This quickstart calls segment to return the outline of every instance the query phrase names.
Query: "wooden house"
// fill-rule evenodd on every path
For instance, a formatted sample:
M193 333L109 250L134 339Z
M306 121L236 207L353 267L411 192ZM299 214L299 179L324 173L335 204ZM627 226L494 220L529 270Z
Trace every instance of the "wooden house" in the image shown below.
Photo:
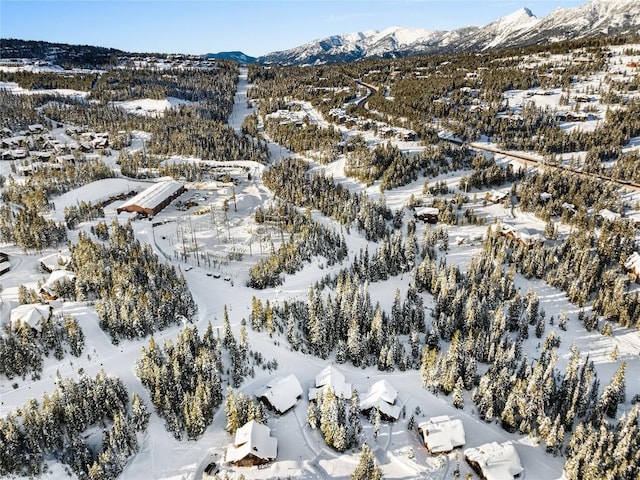
M418 425L418 431L425 446L428 451L433 454L450 452L455 448L465 445L465 434L464 427L461 420L457 419L453 419L445 415L430 418L428 421L422 422Z
M226 453L225 460L238 466L248 466L261 465L275 460L277 453L277 439L270 436L270 430L267 426L252 420L237 430L235 437L234 444L227 449Z
M281 414L285 413L296 405L298 399L302 396L303 390L295 374L287 376L275 378L265 385L265 387L256 393L256 397L261 400L271 409Z
M380 413L382 419L388 421L395 421L399 418L401 409L400 406L396 405L397 393L396 389L385 380L380 380L372 385L369 389L366 395L360 402L360 411L364 414L368 416L373 409L377 409Z
M436 224L438 221L439 209L434 207L424 207L416 210L415 215L416 219L420 220L426 223L432 224Z
M346 382L344 375L332 366L328 366L316 375L314 388L309 389L308 397L310 401L316 399L318 395L323 393L330 388L336 396L340 398L350 398L352 394L352 385Z
M473 448L469 448L464 451L465 460L480 477L485 480L507 480L519 477L524 470L517 452L514 445L510 442L505 442L499 445L496 441Z

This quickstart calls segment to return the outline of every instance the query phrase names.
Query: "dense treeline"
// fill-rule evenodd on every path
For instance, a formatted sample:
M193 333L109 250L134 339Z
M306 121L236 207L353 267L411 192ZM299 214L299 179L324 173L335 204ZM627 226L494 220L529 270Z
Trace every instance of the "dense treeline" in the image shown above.
M472 163L473 171L468 175L460 179L458 187L462 190L466 191L473 188L477 189L502 185L506 182L510 183L524 179L524 172L522 168L515 172L512 164L508 164L504 167L497 165L494 160L489 159L479 153L474 159ZM522 191L527 191L524 187Z
M141 357L136 363L136 372L142 383L148 390L158 414L165 419L165 427L179 440L186 429L188 439L197 439L212 421L214 412L222 402L222 381L223 363L220 339L214 337L210 322L204 335L201 339L196 328L185 328L175 341L167 341L163 347L158 346L153 337L149 341L148 347L143 347Z
M67 233L64 225L51 220L47 220L35 209L22 209L12 210L10 205L0 205L0 241L17 245L25 251L32 250L41 251L47 248L56 247L67 240Z
M352 194L344 187L334 184L333 180L318 173L310 173L308 164L300 160L288 158L273 166L263 174L263 180L265 185L276 193L282 200L301 207L318 209L324 214L345 225L349 226L355 222L356 228L364 233L366 239L374 241L383 237L387 231L387 221L392 220L392 212L381 202L371 202L364 193L358 194Z
M362 426L360 420L360 403L358 394L355 390L350 399L340 398L331 388L317 393L316 399L309 402L307 414L307 424L314 430L318 429L322 433L325 443L339 452L343 452L352 447L360 445L360 435L362 431Z
M328 265L332 265L343 260L348 255L347 246L343 236L311 219L309 215L298 213L294 206L282 204L278 208L270 207L266 210L259 208L255 214L255 219L258 224L274 223L289 235L288 241L281 244L277 251L265 259L261 260L250 269L247 285L253 288L263 289L281 284L283 280L281 275L285 273L290 275L302 269L303 265L314 257L320 255L326 258Z
M29 125L39 123L45 125L51 125L38 110L47 101L56 98L50 95L15 95L4 89L0 89L0 103L3 107L0 110L0 128L8 128L12 131L17 131L27 128Z
M102 204L97 204L95 205L90 202L81 201L76 205L71 205L64 208L64 216L67 229L71 230L76 228L80 223L91 220L95 220L99 218L104 218L104 210Z
M209 103L216 106L221 115L216 120L224 120L231 112L238 73L238 65L234 62L221 60L216 62L215 69L185 69L171 68L162 70L147 68L125 69L112 69L101 75L91 92L90 98L105 103L113 101L122 101L149 98L156 99L163 99L171 97L192 102Z
M223 334L214 334L210 321L203 336L199 336L197 327L186 327L175 341L166 341L162 349L151 337L148 347L143 347L141 357L136 363L136 372L144 386L148 389L157 413L165 419L165 428L180 440L185 431L188 439L197 439L212 422L214 414L223 401L223 382L234 388L240 387L245 377L249 375L253 376L255 367L262 364L263 368L278 368L275 360L263 364L262 354L250 350L245 327L241 327L239 341L234 336L230 327L226 304L223 313ZM230 387L224 400L227 419L227 430L231 433L252 418L263 423L266 417L264 407L260 402L256 404L242 394L235 395Z
M42 60L49 60L51 55L55 54L55 58L64 68L81 67L90 67L88 68L111 66L117 62L118 56L126 53L117 49L85 45L72 45L68 44L26 40L1 38L0 41L1 58L30 58Z
M182 105L165 111L161 118L131 114L116 106L65 99L64 102L49 103L44 110L46 115L58 121L80 125L88 125L99 131L108 131L112 138L117 138L120 131L142 130L150 134L151 138L146 145L147 154L165 157L173 155L188 156L218 161L239 160L250 160L266 164L268 157L268 152L265 144L244 136L237 136L233 129L218 119L229 113L220 110L218 105L211 103L192 105Z
M41 401L31 399L24 405L0 420L0 471L2 475L38 476L45 471L45 459L52 457L68 465L78 478L92 480L109 480L117 478L130 458L138 449L136 430L145 431L148 418L144 404L134 395L132 412L128 413L130 408L127 390L120 379L101 372L94 378L82 375L77 381L59 378L57 388L50 394L43 394ZM102 439L97 448L87 442L86 432L92 428L102 429Z
M2 199L22 206L29 210L39 210L53 208L51 197L60 195L91 182L115 176L113 170L100 160L93 160L77 164L67 163L62 169L52 168L43 164L24 181L17 181L11 176L2 193Z
M415 288L410 288L404 300L397 291L391 315L383 311L379 304L373 302L368 291L368 282L364 282L356 275L344 271L338 276L334 294L323 296L317 286L310 288L307 302L285 303L284 307L276 311L279 320L278 331L287 331L287 337L293 349L311 353L321 358L326 358L334 352L338 363L349 361L358 367L376 365L380 371L403 370L418 368L420 352L419 334L426 329L423 303ZM254 303L253 317L261 315L254 310L265 311L259 301ZM405 336L409 337L408 343Z
M532 172L523 179L519 185L517 191L520 200L519 207L525 211L531 211L544 220L560 217L564 221L585 228L594 223L594 215L589 213L592 209L596 211L607 209L617 212L622 211L622 205L617 185L589 177L559 170L544 170ZM550 194L551 197L540 196L544 193Z
M629 293L629 280L622 274L620 265L623 260L635 250L635 240L636 230L627 220L607 221L599 236L592 230L575 232L561 243L550 246L538 244L530 248L518 243L513 244L494 230L487 237L484 250L490 258L514 264L520 273L529 278L544 278L549 284L566 292L570 301L582 307L589 301L593 301L593 310L605 320L619 323L623 326L631 326L640 327L640 295ZM589 322L585 324L589 330ZM597 325L597 315L594 319Z
M191 319L196 311L196 306L184 279L172 265L160 262L149 244L142 245L135 237L131 225L120 225L114 222L111 227L106 244L92 239L82 231L78 237L78 242L70 245L71 259L71 268L75 273L75 300L96 300L96 310L100 318L100 326L111 335L112 342L117 343L122 338L138 338L180 322L183 318Z
M617 480L624 480L636 478L640 475L640 462L638 453L640 449L640 411L636 404L631 410L623 415L619 422L612 424L605 420L598 424L579 424L567 445L568 457L564 470L568 480L594 480L607 477Z
M94 73L86 74L77 73L71 74L64 72L43 72L21 71L0 71L0 81L5 82L15 82L22 88L29 90L64 89L69 89L87 92L98 78L98 74Z
M311 123L307 119L299 124L292 122L281 121L280 119L276 118L267 117L264 122L264 129L270 139L295 153L311 153L325 159L325 163L332 160L337 151L337 145L341 139L341 135L339 131L332 126L324 127Z
M17 377L25 378L29 373L34 380L39 378L42 371L43 356L47 357L52 353L57 360L62 360L67 352L67 347L72 355L79 357L84 349L84 334L76 319L69 316L59 318L52 316L39 322L37 329L25 323L21 322L5 326L4 336L0 336L0 374L10 379Z

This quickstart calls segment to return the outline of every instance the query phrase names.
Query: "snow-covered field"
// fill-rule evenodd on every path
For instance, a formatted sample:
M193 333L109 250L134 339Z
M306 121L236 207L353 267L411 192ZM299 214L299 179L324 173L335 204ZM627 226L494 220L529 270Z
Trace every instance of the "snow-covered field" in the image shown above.
M180 105L188 105L193 103L185 100L172 97L168 97L165 99L143 99L115 102L112 104L130 113L149 116L158 117L162 116L165 110L176 107Z
M234 188L218 181L187 185L188 191L179 200L195 199L200 205L185 213L171 204L150 222L125 213L116 215L117 202L105 207L106 222L131 220L137 237L151 244L161 257L181 268L199 307L195 323L202 333L208 321L221 328L223 307L227 305L232 328L237 336L243 319L248 319L252 297L275 303L288 299L305 299L310 285L325 275L343 268L343 264L328 268L313 264L287 279L281 287L255 291L245 286L248 268L270 251L262 242L280 242L278 234L259 230L250 215L260 206L267 206L273 197L260 181L263 166L248 162L235 162L221 167L247 167L252 173L252 181L244 179ZM395 423L384 425L376 439L370 422L363 417L364 435L387 479L421 478L431 480L450 479L458 462L462 479L469 470L458 449L449 455L434 456L427 454L418 436L407 428L408 417L419 409L416 421L443 414L463 420L468 448L490 442L512 440L521 458L527 480L552 480L561 478L564 458L551 456L531 437L507 433L497 425L479 420L467 392L464 410L456 410L448 397L436 396L422 388L419 371L383 373L374 368L363 369L344 364L336 366L362 395L372 383L384 378L398 390L399 402L408 414ZM134 364L147 340L123 341L115 347L99 326L97 316L92 306L67 302L58 307L79 320L87 339L83 358L67 357L59 362L47 358L41 380L15 382L0 378L0 416L54 388L55 376L76 377L80 369L92 376L102 369L121 378L131 393L137 393L151 406L149 395L134 373ZM270 478L349 478L358 462L359 448L340 454L325 446L320 434L305 423L308 401L305 393L294 409L282 416L269 413L268 424L278 441L278 460L264 468L223 467L231 478L265 479ZM563 368L574 344L594 361L602 383L608 383L621 360L627 362L627 398L640 392L640 331L615 327L611 338L587 331L576 321L577 309L563 293L539 281L530 281L516 275L516 285L523 293L533 287L548 318L569 313L567 332L556 331L561 337L558 367ZM139 452L131 459L120 478L124 479L198 479L214 454L222 454L233 438L224 431L225 421L224 407L219 409L207 431L196 441L178 441L164 429L164 421L153 413ZM291 351L283 339L248 330L250 348L269 358L276 358L280 367L275 372L257 371L255 378L246 380L239 390L250 396L275 376L295 374L305 391L313 385L315 374L333 362ZM40 254L24 253L9 244L0 247L11 256L11 271L0 277L3 289L2 323L8 322L9 302L17 302L18 285L33 287L45 276L38 269ZM117 178L92 183L56 198L53 218L60 220L64 207L83 201L98 201L119 193L142 189L149 183ZM452 241L446 257L448 264L460 264L462 271L481 248L479 240L486 232L486 227L449 227L449 237L465 239L460 245ZM533 216L516 212L515 217L501 205L479 204L473 208L489 218L542 230L545 224ZM370 285L371 298L387 310L391 307L396 289L406 292L410 278L406 275ZM216 262L232 251L242 251L242 260L211 263L190 258L181 262L179 253L185 251L184 230L192 231L199 250ZM423 179L384 194L386 202L392 209L403 207L411 194L421 195ZM230 124L238 131L248 109L246 99L246 73L242 75ZM355 192L365 187L344 175L344 158L322 168ZM152 114L172 105L170 100L128 102L121 106ZM352 255L365 243L361 235L344 232ZM159 344L176 337L183 326L175 326L154 335ZM540 340L533 338L524 345L529 358L536 358ZM274 161L289 153L277 144L269 144ZM65 475L59 466L52 465L45 478L61 478ZM227 220L221 216L224 200L231 202ZM457 184L460 174L435 179ZM365 189L373 198L380 195L377 184ZM415 142L399 142L400 149L417 149ZM232 281L206 275L219 270ZM424 293L426 308L431 308L434 299ZM617 361L612 360L611 354L616 346L619 352ZM417 238L421 238L423 226L418 226ZM521 98L514 92L512 100ZM4 164L1 173L8 174ZM200 208L204 214L193 214Z

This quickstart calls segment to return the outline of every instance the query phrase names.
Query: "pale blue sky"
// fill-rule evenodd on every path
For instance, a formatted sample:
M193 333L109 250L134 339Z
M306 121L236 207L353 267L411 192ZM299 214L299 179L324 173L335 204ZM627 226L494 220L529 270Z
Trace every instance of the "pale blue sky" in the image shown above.
M192 54L236 50L255 56L294 47L315 39L332 35L373 29L382 30L391 26L419 27L431 30L449 30L470 25L483 25L525 6L539 17L545 16L558 7L574 7L587 2L583 0L356 0L349 1L327 0L252 1L246 0L227 1L217 0L146 0L140 1L118 0L67 0L0 0L0 37L110 47L135 52L186 53Z

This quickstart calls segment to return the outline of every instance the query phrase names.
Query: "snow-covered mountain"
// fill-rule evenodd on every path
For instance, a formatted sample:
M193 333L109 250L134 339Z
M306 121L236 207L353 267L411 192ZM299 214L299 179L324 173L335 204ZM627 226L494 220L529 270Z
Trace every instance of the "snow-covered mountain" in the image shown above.
M300 64L319 64L350 61L370 57L393 57L429 53L452 53L464 51L483 50L544 43L637 29L640 25L640 0L591 0L584 5L574 8L559 8L544 18L536 17L529 8L524 7L485 26L470 26L450 31L434 31L418 28L391 27L382 31L375 30L338 35L312 41L292 49L268 54L257 59L261 63Z

